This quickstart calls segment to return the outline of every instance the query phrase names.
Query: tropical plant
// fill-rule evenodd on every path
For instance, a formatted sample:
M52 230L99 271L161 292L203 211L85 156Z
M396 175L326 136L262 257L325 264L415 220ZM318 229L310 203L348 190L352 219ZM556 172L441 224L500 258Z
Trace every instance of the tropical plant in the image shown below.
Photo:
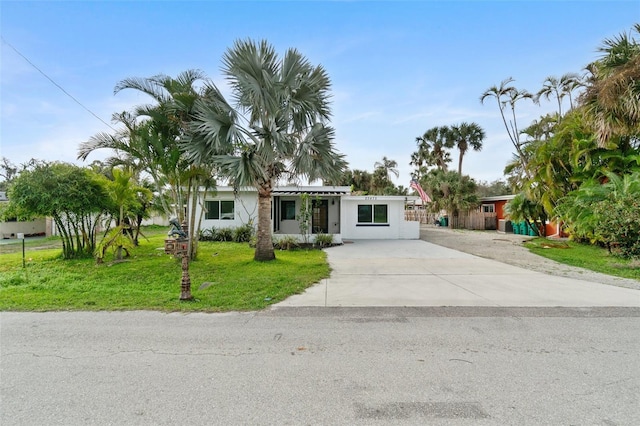
M453 171L432 170L422 179L421 184L427 193L431 194L432 202L428 204L432 212L439 212L443 210L447 212L450 218L458 216L460 212L466 212L479 206L479 199L476 193L477 186L474 180L466 175L460 176L457 172ZM453 221L449 219L449 226L453 228Z
M258 210L257 241L254 260L266 261L275 259L271 228L271 213L272 191L278 180L296 177L305 177L310 181L321 179L337 179L346 167L344 157L336 151L333 144L334 129L327 125L330 116L329 99L330 80L323 66L314 66L295 49L289 49L281 59L267 41L256 43L250 40L239 40L224 54L222 70L230 85L236 109L232 107L213 83L207 82L205 86L206 96L196 101L193 120L188 129L190 134L181 142L191 161L200 164L215 163L235 186L254 186L258 191Z
M109 149L116 152L116 156L108 160L111 164L127 164L147 173L152 177L158 194L170 193L170 198L160 197L166 217L176 217L180 223L188 218L191 259L197 256L197 234L202 218L196 218L196 205L205 197L199 197L199 189L206 191L215 185L214 170L205 163L188 162L183 155L178 143L185 133L196 100L207 94L196 86L206 80L206 76L199 70L188 70L181 73L175 78L164 75L159 75L148 78L128 78L119 82L113 90L116 94L123 90L130 89L136 90L151 97L154 103L136 107L132 113L126 112L112 115L114 123L120 124L120 128L114 134L99 133L80 145L78 158L84 160L94 151L101 149Z
M313 210L312 205L309 194L303 192L300 196L300 206L298 214L296 215L296 219L298 222L299 230L305 244L308 244L309 234L309 228L311 227Z
M501 82L499 86L492 86L483 93L480 98L481 104L488 98L495 98L500 112L501 117L509 138L516 151L521 167L525 174L527 173L527 158L523 152L523 144L520 139L520 131L517 124L516 113L516 104L520 101L526 99L533 99L533 95L525 90L518 90L516 87L509 85L515 80L510 77ZM509 113L510 119L506 118Z
M375 162L374 169L382 169L384 172L387 181L391 181L390 174L393 174L397 178L399 177L398 166L397 161L389 159L384 155L380 162Z
M328 247L332 245L333 243L333 235L331 234L317 234L315 237L314 244L320 248Z
M544 206L540 203L527 197L524 193L517 194L517 195L505 205L505 212L512 222L524 222L529 229L533 231L537 235L545 235L545 225L547 217Z
M602 54L601 58L587 66L587 70L590 74L586 83L586 90L581 100L588 113L596 134L599 147L616 147L621 140L633 139L637 141L640 135L640 40L633 37L633 33L624 32L616 37L605 40L599 50ZM635 24L633 30L636 34L640 34L640 24Z
M638 202L640 198L640 171L621 176L611 172L606 174L607 181L603 183L597 180L590 180L583 183L579 189L571 192L559 202L554 213L562 220L566 222L570 234L577 239L603 244L610 248L615 245L615 251L625 257L634 256L640 256L640 210Z
M92 255L96 246L96 228L110 207L107 193L101 178L89 170L71 164L56 162L51 163L41 162L31 169L22 171L12 182L8 190L10 203L20 216L43 217L51 217L62 239L63 257L68 259Z
M239 226L234 229L233 242L249 242L253 236L255 231L251 224L245 224L240 226Z
M560 77L560 83L561 89L563 94L569 98L570 109L572 110L574 108L573 97L573 92L580 88L584 86L584 82L582 77L576 73L566 73Z
M110 200L117 211L116 216L116 227L105 234L95 251L97 261L101 263L106 252L109 248L114 247L116 260L121 260L124 252L128 253L130 248L137 245L137 237L139 230L139 217L144 215L144 203L149 202L152 196L151 192L146 188L136 185L132 172L118 168L112 168L112 180L105 180L105 187ZM135 235L131 225L133 223L138 224Z
M446 126L440 126L429 129L421 136L416 138L416 142L418 146L418 150L412 155L412 164L419 168L423 166L429 167L434 165L438 170L447 171L447 164L452 160L448 149L453 148L453 142L450 136L450 129Z
M281 236L277 238L274 238L273 242L273 246L281 250L292 250L300 246L296 237L291 235L286 236Z
M561 80L554 76L548 76L543 82L543 86L536 94L533 98L534 102L538 104L540 103L540 98L543 97L550 101L552 96L556 100L558 108L558 116L560 120L562 116L562 101L566 94L565 88L566 86Z
M451 126L450 129L449 135L454 146L459 150L458 174L462 176L462 165L464 156L469 149L473 149L475 151L480 151L482 148L482 144L485 137L485 131L476 123L471 123L463 122L460 124Z

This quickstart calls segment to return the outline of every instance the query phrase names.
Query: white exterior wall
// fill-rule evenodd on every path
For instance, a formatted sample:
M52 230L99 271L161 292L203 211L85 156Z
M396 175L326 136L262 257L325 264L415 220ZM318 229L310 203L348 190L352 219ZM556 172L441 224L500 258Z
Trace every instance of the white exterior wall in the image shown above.
M250 223L257 224L258 208L257 204L258 202L256 190L250 191L244 190L238 191L237 195L233 193L233 188L227 187L219 187L216 193L208 194L204 201L234 201L234 219L207 220L205 215L202 216L201 230L210 229L214 226L216 229L225 228L235 228ZM202 211L202 206L199 204L196 208L196 218L198 218Z
M287 235L292 234L300 234L299 221L297 220L282 220L279 225L280 229L276 234L283 234ZM295 201L295 205L296 213L299 213L301 204L301 201L300 197L290 196L283 196L279 197L279 201ZM277 220L277 217L272 219Z
M31 221L0 222L0 238L17 238L17 233L22 233L26 235L42 234L46 234L46 222L45 217Z
M419 239L419 223L405 221L404 214L405 197L395 196L346 196L342 198L342 235L344 239ZM387 205L387 224L358 224L358 204L372 204L370 205L382 204Z
M418 239L420 223L415 221L405 221L404 216L405 202L418 197L388 196L377 196L321 195L321 199L328 199L328 218L329 234L333 235L335 243L342 243L344 239ZM207 196L206 200L217 201L234 201L234 220L202 220L201 229L222 228L233 228L250 223L257 224L258 207L257 192L253 189L247 189L239 192L235 196L231 187L219 187L216 193ZM388 223L383 225L369 224L365 225L357 223L357 214L358 204L387 204L387 215ZM298 220L284 220L279 223L279 231L273 235L276 239L288 236L293 236L302 241ZM296 212L299 212L301 199L298 195L277 195L279 201L288 200L294 200L296 204ZM199 215L202 207L198 205L196 215ZM310 234L309 241L313 241L316 235Z

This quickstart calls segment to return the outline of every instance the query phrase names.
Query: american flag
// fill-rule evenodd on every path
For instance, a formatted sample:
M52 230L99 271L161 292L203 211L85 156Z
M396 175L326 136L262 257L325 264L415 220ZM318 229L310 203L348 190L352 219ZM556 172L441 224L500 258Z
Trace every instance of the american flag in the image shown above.
M419 195L423 202L429 202L433 201L431 199L421 187L418 182L414 179L410 181L410 187L417 191Z

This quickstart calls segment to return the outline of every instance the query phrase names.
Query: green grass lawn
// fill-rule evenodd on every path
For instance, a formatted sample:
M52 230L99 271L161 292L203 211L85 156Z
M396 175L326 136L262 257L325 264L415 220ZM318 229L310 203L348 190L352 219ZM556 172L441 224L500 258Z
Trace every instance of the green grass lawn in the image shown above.
M22 253L20 244L0 247L0 310L31 311L66 310L129 310L200 311L209 312L257 310L282 300L329 276L325 253L319 250L277 251L275 261L262 263L253 261L254 250L245 243L224 243L200 242L199 258L190 264L193 301L180 301L181 266L178 260L164 253L163 246L166 230L147 232L148 240L143 239L130 258L123 262L113 263L109 255L103 264L97 265L94 259L62 260L60 247L37 249L43 245L55 246L59 243L54 239L41 240L40 244L29 242L26 248L26 267L22 268ZM204 283L210 283L206 288L198 289Z
M530 251L536 254L556 261L565 264L579 267L606 274L626 278L640 280L640 260L624 259L611 256L605 248L583 244L576 243L571 241L555 241L542 238L536 238L524 244Z

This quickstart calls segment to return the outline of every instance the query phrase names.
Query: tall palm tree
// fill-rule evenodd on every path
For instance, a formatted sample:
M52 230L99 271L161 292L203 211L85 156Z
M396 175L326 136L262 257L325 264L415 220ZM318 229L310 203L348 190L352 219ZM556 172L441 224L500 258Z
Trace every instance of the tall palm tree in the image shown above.
M459 151L458 174L462 177L462 166L464 155L470 148L476 151L480 151L482 148L482 144L485 137L485 131L476 123L471 123L463 122L460 124L451 126L449 136Z
M640 68L640 40L625 32L609 40L605 39L599 50L603 55L600 59L588 65L587 69L591 74L587 82L587 87L582 100L591 118L598 140L598 144L602 147L617 146L620 138L624 140L637 139L640 135ZM634 32L640 35L640 24L634 24Z
M275 259L271 230L271 213L272 191L278 180L305 176L309 181L338 178L347 165L344 156L336 151L333 144L334 130L327 124L330 117L329 98L330 80L323 66L314 66L295 49L288 49L281 59L267 41L238 40L224 53L222 70L231 87L235 108L231 106L214 84L208 83L205 90L209 94L196 102L193 121L189 127L189 134L181 143L191 160L200 163L215 162L236 186L254 186L258 193L258 214L257 241L254 260L265 261Z
M390 181L390 173L399 178L399 173L397 168L398 166L397 161L388 159L385 155L382 159L380 162L375 162L374 166L376 169L380 168L384 170L384 172L387 181Z
M424 163L428 166L436 166L439 170L447 171L447 163L451 162L450 154L447 150L453 147L453 143L449 135L451 130L446 126L440 126L429 129L421 136L416 138L416 142L418 146L418 151L412 155L412 161L418 162L420 168Z
M523 144L520 140L520 132L518 128L517 123L515 107L518 102L525 99L533 99L533 95L525 90L519 90L510 84L515 80L510 77L501 82L499 86L493 86L489 88L481 95L480 100L482 104L488 98L495 98L498 105L501 117L509 138L512 143L521 162L522 168L526 172L527 168L526 157L523 152ZM511 117L508 120L506 115L510 113Z
M160 198L166 215L178 217L179 222L189 217L190 257L195 258L197 251L197 230L199 226L195 218L195 209L199 186L206 188L212 184L211 176L214 171L205 164L189 163L180 148L179 142L185 135L187 125L190 121L195 101L207 94L197 86L206 81L206 76L199 70L187 70L174 77L159 75L148 78L128 78L119 82L113 90L116 94L125 89L133 89L148 95L154 103L137 106L132 113L114 114L113 120L121 126L115 134L99 133L80 145L78 158L84 160L94 151L100 149L110 149L115 151L117 159L112 159L111 163L121 163L134 164L152 177L157 192L161 194L168 191L171 195L170 202L164 197Z
M553 95L557 103L558 107L558 116L560 120L562 116L562 101L566 94L561 80L554 76L547 76L543 83L543 87L535 94L534 101L538 104L541 97L545 97L549 101Z
M562 92L568 97L570 105L570 109L574 109L573 96L573 92L579 88L584 86L583 78L579 74L575 73L566 73L560 77L560 84Z

